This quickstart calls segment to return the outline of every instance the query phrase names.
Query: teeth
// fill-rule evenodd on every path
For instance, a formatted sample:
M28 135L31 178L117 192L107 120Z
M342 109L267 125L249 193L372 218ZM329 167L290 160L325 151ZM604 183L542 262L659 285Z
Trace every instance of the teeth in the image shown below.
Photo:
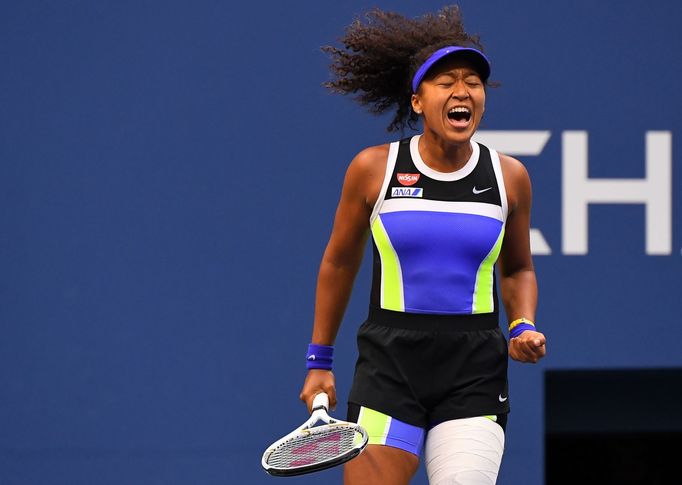
M464 107L454 107L449 110L449 113L460 112L465 113L469 113L470 111L468 108Z

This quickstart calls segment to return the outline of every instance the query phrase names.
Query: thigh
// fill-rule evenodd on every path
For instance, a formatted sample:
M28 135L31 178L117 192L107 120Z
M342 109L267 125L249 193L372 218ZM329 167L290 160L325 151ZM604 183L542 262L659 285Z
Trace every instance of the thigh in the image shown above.
M379 445L368 445L364 451L357 457L345 464L344 469L344 485L407 485L418 469L419 461L418 457L412 453L394 447Z
M468 484L485 485L495 485L504 449L505 436L501 426L487 417L474 417L448 421L440 424L429 431L427 436L425 450L425 462L430 484L435 485Z

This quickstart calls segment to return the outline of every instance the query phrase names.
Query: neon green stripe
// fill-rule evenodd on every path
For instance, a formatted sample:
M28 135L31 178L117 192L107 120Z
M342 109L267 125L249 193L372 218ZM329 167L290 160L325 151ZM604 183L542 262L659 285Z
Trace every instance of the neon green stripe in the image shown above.
M380 256L382 270L381 293L381 303L383 308L396 311L404 311L404 304L402 286L402 281L398 258L384 227L379 215L372 225L371 229L374 241Z
M493 268L494 264L498 258L500 252L505 231L503 226L496 242L493 247L479 267L477 274L474 293L472 313L489 313L494 310L493 293Z
M383 445L386 441L388 427L390 424L390 416L362 406L358 420L358 424L364 428L367 432L369 437L368 444L378 444Z

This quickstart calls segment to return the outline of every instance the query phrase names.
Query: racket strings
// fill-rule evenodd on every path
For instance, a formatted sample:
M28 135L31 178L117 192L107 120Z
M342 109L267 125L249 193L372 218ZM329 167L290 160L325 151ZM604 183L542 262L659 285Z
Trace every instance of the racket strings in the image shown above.
M353 427L338 427L327 431L295 436L290 440L283 443L274 450L266 460L271 467L282 469L302 467L313 465L336 459L352 450L358 442L358 437L363 438Z

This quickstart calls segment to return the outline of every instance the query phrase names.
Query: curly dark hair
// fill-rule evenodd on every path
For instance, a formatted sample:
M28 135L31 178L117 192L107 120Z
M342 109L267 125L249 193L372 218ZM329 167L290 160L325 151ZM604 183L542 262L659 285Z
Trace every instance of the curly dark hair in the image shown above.
M340 41L343 47L325 46L321 49L332 57L330 68L333 79L323 84L332 91L343 94L357 94L354 99L375 114L382 114L396 106L395 116L388 127L388 131L403 131L406 125L415 130L418 118L411 108L411 80L417 70L434 51L452 45L471 47L484 50L477 35L470 35L464 29L460 9L454 5L444 7L436 13L429 13L413 19L394 12L387 12L376 8L366 13L363 20L359 17L348 27Z

